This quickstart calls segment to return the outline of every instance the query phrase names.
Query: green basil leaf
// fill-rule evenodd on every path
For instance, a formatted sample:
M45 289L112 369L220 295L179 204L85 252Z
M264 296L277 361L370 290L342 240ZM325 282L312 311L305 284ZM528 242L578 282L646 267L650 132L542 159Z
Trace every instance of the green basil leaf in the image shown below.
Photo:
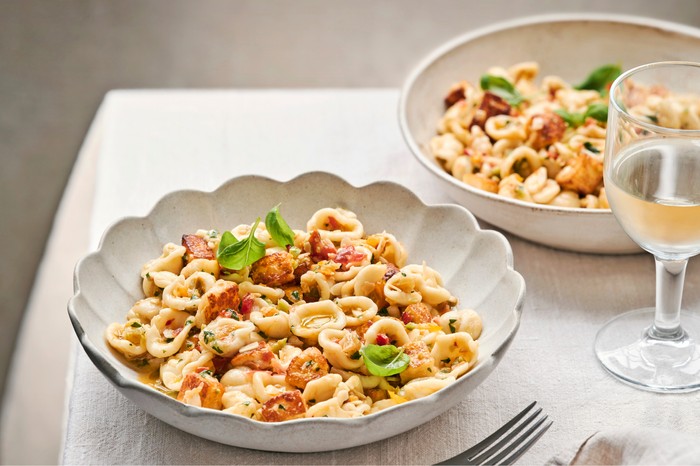
M258 217L246 239L232 243L231 238L235 239L232 233L227 231L222 236L221 242L226 242L222 249L221 243L217 252L217 260L222 267L232 270L240 270L265 256L265 245L256 238L254 234L260 221Z
M571 113L563 109L558 109L554 112L559 115L570 127L575 128L583 124L585 118L583 114L577 113Z
M279 246L284 247L288 245L294 245L294 233L281 215L278 204L266 214L265 224L268 231L272 238Z
M491 75L484 75L481 77L480 84L482 89L490 92L504 99L512 106L517 106L526 100L513 85L513 84L503 77Z
M234 235L229 231L225 231L222 235L217 251L217 259L221 255L223 250L232 245L238 242Z
M360 352L363 356L365 365L371 374L379 376L388 376L398 374L404 371L408 366L410 362L410 357L399 348L393 345L381 345L370 344L361 348Z
M584 115L584 119L590 117L595 119L600 122L607 123L608 113L608 105L603 103L594 103L589 106L586 111Z
M606 95L608 86L622 73L621 66L608 64L600 67L591 72L587 78L580 84L574 87L579 90L595 90Z

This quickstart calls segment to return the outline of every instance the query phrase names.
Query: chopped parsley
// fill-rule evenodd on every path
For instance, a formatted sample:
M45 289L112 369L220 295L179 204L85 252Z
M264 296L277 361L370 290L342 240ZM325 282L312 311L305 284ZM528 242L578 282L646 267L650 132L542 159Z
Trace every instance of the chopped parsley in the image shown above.
M455 323L457 319L449 319L449 324L448 326L452 334L456 332L455 326L454 328L454 323Z
M206 330L204 330L203 333L204 339L204 343L207 344L208 344L215 339L215 335L212 331Z

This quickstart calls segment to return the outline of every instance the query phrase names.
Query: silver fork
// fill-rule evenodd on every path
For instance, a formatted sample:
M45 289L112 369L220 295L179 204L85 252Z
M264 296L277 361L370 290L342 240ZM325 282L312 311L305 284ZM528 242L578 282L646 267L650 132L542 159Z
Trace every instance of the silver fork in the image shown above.
M534 408L537 402L535 401L492 434L479 443L465 451L455 456L437 464L442 465L481 465L485 464L492 465L511 465L534 444L547 430L553 424L552 420L547 421L548 415L540 416L543 408L538 408L523 421L518 422Z

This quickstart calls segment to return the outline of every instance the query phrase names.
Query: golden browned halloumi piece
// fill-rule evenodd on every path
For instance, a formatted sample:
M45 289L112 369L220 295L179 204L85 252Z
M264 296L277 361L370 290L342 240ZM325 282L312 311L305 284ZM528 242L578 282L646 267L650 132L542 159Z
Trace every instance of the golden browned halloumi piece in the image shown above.
M459 101L465 99L465 88L470 86L466 81L462 81L453 85L452 85L446 97L444 98L445 108L449 108Z
M186 375L183 381L176 400L184 403L218 410L222 409L222 398L224 391L223 385L214 377L208 374L208 370L201 373L193 372Z
M196 235L188 234L182 236L182 246L186 247L187 254L190 260L197 258L212 260L216 258L214 252L210 249L206 240Z
M389 397L387 390L378 388L372 388L368 389L365 389L365 393L369 396L373 403L381 400L386 399Z
M499 188L499 181L476 174L467 173L463 175L462 181L476 188L493 193L497 193Z
M488 119L494 116L501 115L506 115L510 114L511 108L510 104L497 95L487 91L485 92L481 103L472 120L472 126L476 125L484 129L485 124Z
M530 133L527 144L536 150L545 148L552 144L561 140L566 130L566 124L561 116L552 112L547 112L533 115L528 122Z
M416 323L428 323L432 321L433 317L430 307L426 304L422 302L418 302L420 303L411 304L406 307L402 313L401 317L405 325L411 322Z
M374 322L372 321L368 321L358 326L353 328L353 332L356 333L360 340L360 341L364 342L365 333L371 326Z
M266 342L258 342L256 347L238 353L231 361L231 366L245 366L255 370L270 370L274 372L281 373L283 370L281 364L272 351Z
M303 416L306 411L306 406L299 390L285 392L270 398L263 406L261 410L261 416L263 421L268 422L278 422L292 419Z
M563 190L571 190L584 195L594 193L603 180L603 164L601 160L583 153L578 156L571 159L568 163L557 175L555 179L561 186Z
M304 389L309 381L322 377L329 373L329 366L328 362L319 349L315 347L309 347L300 354L292 359L288 365L285 379L287 383L297 388Z
M220 312L230 309L234 311L238 310L240 299L238 292L238 287L237 283L220 280L202 296L197 313L198 324L202 325L206 325L217 317Z
M415 378L424 377L433 377L437 371L434 364L434 360L425 342L421 340L418 340L407 344L402 347L404 351L410 358L409 366L400 375L403 384Z
M251 270L251 277L254 283L261 283L273 287L277 287L285 284L294 281L295 277L294 272L294 258L289 252L277 252L266 256L253 263Z

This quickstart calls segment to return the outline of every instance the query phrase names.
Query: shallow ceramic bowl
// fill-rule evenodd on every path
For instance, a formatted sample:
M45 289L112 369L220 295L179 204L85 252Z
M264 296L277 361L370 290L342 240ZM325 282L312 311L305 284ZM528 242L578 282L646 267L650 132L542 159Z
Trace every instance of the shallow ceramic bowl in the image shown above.
M74 276L75 293L68 306L70 318L82 345L95 365L117 389L147 412L173 426L198 436L235 446L266 450L293 452L325 451L356 446L399 434L431 419L460 402L491 373L503 356L518 328L525 289L523 278L513 270L511 249L506 239L498 232L481 230L471 213L457 205L427 206L408 190L393 183L381 182L358 188L333 175L322 173L310 173L284 183L257 176L246 176L230 180L214 192L180 191L165 196L145 218L124 218L107 229L97 250L77 263ZM476 309L483 318L484 326L477 365L457 382L430 396L390 408L375 414L353 419L303 419L278 423L265 423L216 411L185 405L138 381L139 374L122 363L105 341L103 333L110 322L124 322L127 311L142 295L139 271L144 262L159 255L165 242L178 242L182 234L201 228L224 230L261 216L280 201L286 221L294 228L302 228L315 211L325 206L340 206L354 211L368 232L391 231L408 248L410 264L426 262L441 273L449 290L459 298L460 305Z
M538 205L504 197L477 189L459 181L443 170L431 155L428 145L445 110L443 100L451 85L461 80L478 83L480 76L493 66L506 66L525 61L537 61L540 65L540 76L557 75L572 83L580 82L594 69L605 63L620 63L624 70L648 62L671 60L700 61L700 30L687 26L644 18L608 15L577 14L540 16L503 23L468 33L445 44L427 56L408 77L402 90L399 109L400 125L405 139L416 158L434 177L436 185L445 190L454 200L470 209L476 216L493 225L529 240L557 248L588 253L628 253L641 251L624 232L609 210L591 210Z

